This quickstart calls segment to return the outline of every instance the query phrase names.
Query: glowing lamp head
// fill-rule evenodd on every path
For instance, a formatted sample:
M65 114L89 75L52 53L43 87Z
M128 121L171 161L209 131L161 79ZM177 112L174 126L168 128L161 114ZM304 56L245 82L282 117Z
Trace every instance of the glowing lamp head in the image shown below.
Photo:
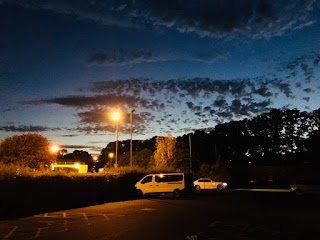
M118 121L120 120L120 113L118 112L113 112L111 115L112 119L117 122Z
M51 148L51 152L53 153L57 153L59 151L59 147L56 145L52 145Z

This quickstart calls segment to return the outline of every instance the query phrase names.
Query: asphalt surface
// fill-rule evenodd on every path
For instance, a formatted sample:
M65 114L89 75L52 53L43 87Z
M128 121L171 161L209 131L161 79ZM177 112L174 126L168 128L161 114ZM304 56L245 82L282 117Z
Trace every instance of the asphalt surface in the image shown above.
M106 239L119 239L123 240L140 239L183 239L196 240L201 239L205 240L210 239L271 239L275 240L282 239L320 239L320 225L320 196L309 196L295 197L286 190L261 190L257 189L249 191L245 189L219 192L215 191L203 191L183 199L175 199L167 197L148 198L103 204L95 206L37 214L29 217L0 221L0 240L53 239L75 239L79 240Z

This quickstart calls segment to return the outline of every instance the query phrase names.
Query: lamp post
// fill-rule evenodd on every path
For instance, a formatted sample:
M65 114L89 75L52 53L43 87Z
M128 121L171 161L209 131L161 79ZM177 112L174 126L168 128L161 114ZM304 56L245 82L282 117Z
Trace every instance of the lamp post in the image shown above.
M60 149L61 148L57 145L51 145L50 150L52 154L53 154L57 161L57 159Z
M112 164L112 160L114 156L114 153L112 152L111 151L108 155L110 159L111 164Z
M115 162L114 167L117 168L118 166L118 135L119 127L120 113L118 112L113 112L111 116L112 118L116 123L116 142L115 157Z
M60 148L58 145L54 144L55 145L51 145L49 150L50 150L52 158L53 158L52 160L56 163L57 163L58 157L58 155ZM51 169L54 170L53 165L52 163L51 165Z
M133 125L132 121L133 123L133 113L135 110L134 108L132 111L131 109L130 118L130 167L134 166L133 165L132 156L132 137Z
M99 157L95 156L93 158L93 163L94 163L93 167L91 171L94 172L96 172L96 163L98 162L98 158Z
M190 166L189 164L190 169L190 173L192 173L192 153L191 146L192 148L191 142L192 144L191 137L191 132L189 135L189 151L190 161L189 162Z

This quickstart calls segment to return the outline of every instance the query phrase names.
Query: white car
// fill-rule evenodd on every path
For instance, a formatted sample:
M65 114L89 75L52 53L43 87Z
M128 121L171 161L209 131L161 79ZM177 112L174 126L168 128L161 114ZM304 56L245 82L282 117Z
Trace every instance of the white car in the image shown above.
M209 178L199 178L199 179L193 182L193 184L196 190L205 189L213 189L222 190L226 188L228 183L224 182L215 181Z

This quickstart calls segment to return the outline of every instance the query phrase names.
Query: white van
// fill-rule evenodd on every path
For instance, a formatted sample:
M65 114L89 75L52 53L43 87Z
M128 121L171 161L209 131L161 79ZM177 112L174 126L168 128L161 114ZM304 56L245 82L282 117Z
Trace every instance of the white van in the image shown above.
M145 195L160 195L173 194L174 198L179 198L186 191L185 174L183 173L165 173L161 174L151 174L147 175L135 184L135 187L137 191L138 195L142 196Z

